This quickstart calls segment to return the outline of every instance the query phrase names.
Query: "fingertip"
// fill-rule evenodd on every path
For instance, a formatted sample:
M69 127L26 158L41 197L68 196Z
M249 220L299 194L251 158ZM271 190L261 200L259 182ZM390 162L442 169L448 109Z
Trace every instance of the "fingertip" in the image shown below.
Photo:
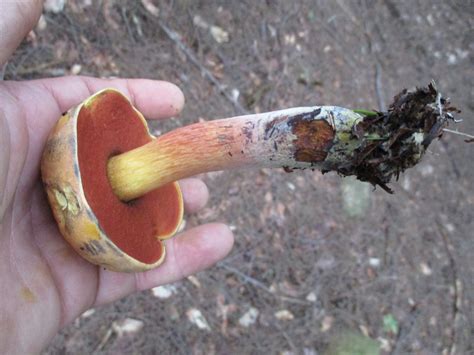
M175 105L173 105L173 109L175 109L175 115L179 115L181 112L185 104L185 98L184 94L180 88L180 87L173 83L169 82L166 83L169 85L169 91L173 93Z
M203 248L207 248L212 249L207 251L210 255L214 255L215 259L212 264L220 260L229 254L233 246L234 242L234 236L228 225L221 223L210 223L205 226L205 230L201 231L196 231L200 234L200 238Z
M234 235L228 226L222 223L212 223L193 228L184 232L172 239L166 241L167 256L164 263L156 269L134 274L115 273L110 271L101 271L99 290L96 300L96 305L113 301L137 290L143 290L176 281L210 267L228 255L234 245Z
M228 255L232 248L234 243L234 237L232 232L226 224L220 223L209 223L211 224L202 225L186 231L172 240L171 241L175 250L173 251L182 272L182 276L186 276L205 269L211 266Z
M221 223L215 223L217 231L221 236L222 241L224 246L225 246L225 256L232 250L234 243L234 235L230 228L227 224Z
M189 178L178 181L183 195L184 203L184 207L187 213L193 213L198 211L204 207L207 203L209 198L209 191L206 185L202 180L195 178Z
M4 65L20 44L23 39L36 24L41 16L43 5L43 1L39 0L34 1L1 1L0 24L2 34L0 37L0 68Z
M107 88L113 88L120 91L129 98L134 106L148 119L164 119L179 115L184 105L184 94L178 86L172 83L164 81L147 79L136 79L98 78L83 76L70 76L66 77L43 79L32 81L42 89L47 88L55 100L61 112L66 111L100 90Z
M170 82L144 79L138 79L132 80L130 86L134 89L129 89L133 92L136 106L140 109L147 119L160 119L167 118L179 115L184 107L185 99L184 94L178 86Z

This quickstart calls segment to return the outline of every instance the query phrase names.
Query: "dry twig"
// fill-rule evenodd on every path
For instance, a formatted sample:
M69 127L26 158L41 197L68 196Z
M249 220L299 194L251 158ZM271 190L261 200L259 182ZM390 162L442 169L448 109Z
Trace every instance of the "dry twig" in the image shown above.
M239 114L245 114L249 112L235 99L232 96L226 89L210 71L201 64L192 51L189 47L185 45L181 39L179 34L170 28L160 21L158 21L158 24L165 33L188 58L201 72L203 76L211 82L221 93L225 98L231 102Z

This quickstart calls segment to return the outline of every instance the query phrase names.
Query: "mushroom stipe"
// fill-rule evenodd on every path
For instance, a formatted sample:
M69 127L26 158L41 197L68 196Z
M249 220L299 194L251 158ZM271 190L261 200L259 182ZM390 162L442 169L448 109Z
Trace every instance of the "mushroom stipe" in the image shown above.
M67 112L52 131L45 148L42 164L42 178L60 231L77 252L91 262L116 271L142 271L156 267L165 259L165 248L161 241L173 235L179 227L183 212L183 201L177 181L182 178L211 171L250 167L283 167L287 171L310 168L325 172L334 171L343 176L353 175L391 193L388 183L406 169L418 164L432 140L441 136L443 129L458 111L438 92L433 82L428 87L401 91L386 112L354 110L333 106L303 107L204 122L180 128L156 138L149 135L144 118L121 93L112 89L102 90Z

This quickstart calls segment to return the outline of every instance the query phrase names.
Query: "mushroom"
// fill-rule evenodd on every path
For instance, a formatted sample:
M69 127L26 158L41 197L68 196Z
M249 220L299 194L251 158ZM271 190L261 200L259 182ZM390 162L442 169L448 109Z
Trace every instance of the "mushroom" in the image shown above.
M42 178L53 213L61 233L74 249L83 257L93 263L117 271L130 272L148 270L161 264L165 257L165 247L162 241L174 235L180 225L183 214L183 201L178 182L170 182L151 192L132 201L124 202L115 196L107 177L107 163L110 157L144 145L155 139L149 133L145 119L120 92L112 89L106 89L95 94L76 107L71 109L61 117L47 140L41 164Z
M455 109L438 92L432 82L428 87L400 92L387 112L355 110L334 106L301 107L198 123L180 128L156 138L149 135L144 118L121 93L110 88L100 91L69 111L61 118L48 139L42 160L42 176L50 203L61 232L78 253L91 262L116 271L142 271L156 267L165 259L165 247L162 241L175 233L182 221L183 203L177 180L204 172L249 167L283 167L287 171L309 168L336 172L343 176L354 175L359 179L380 186L388 192L392 192L387 185L393 177L418 163L432 140L439 137Z

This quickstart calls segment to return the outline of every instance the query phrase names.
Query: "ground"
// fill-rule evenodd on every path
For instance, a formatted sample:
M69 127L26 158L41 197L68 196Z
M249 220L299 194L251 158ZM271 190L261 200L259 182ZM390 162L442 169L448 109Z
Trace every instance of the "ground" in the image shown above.
M218 353L339 354L348 347L349 353L432 354L464 354L474 352L472 337L474 329L474 241L473 144L465 143L462 137L446 133L441 140L433 144L421 163L392 184L394 195L353 180L311 171L289 173L269 170L236 171L203 175L212 195L209 205L198 214L186 216L186 228L210 221L223 221L231 225L237 239L232 253L215 267L166 288L136 294L108 306L89 311L63 330L53 341L44 354L75 353ZM48 11L5 69L5 79L23 79L71 74L165 79L181 86L188 102L181 116L153 127L156 134L202 119L222 118L246 112L260 112L295 106L330 104L356 108L383 109L401 88L428 84L432 79L462 112L463 122L449 127L473 134L473 32L474 4L471 0L427 1L213 1L104 1L75 0L54 12Z

